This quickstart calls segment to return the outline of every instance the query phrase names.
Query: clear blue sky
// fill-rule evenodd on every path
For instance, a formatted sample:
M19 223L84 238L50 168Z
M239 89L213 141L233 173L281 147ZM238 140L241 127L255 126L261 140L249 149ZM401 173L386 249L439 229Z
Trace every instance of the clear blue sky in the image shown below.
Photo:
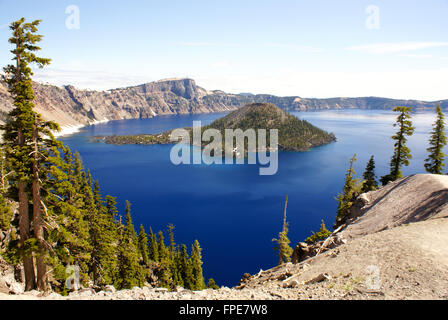
M7 24L23 16L29 20L43 19L40 31L44 36L42 56L53 58L53 64L45 70L36 71L36 80L57 84L72 84L81 88L106 89L131 85L172 77L191 77L205 89L220 89L232 93L246 92L309 97L358 96L378 96L432 100L448 98L448 0L269 0L179 0L161 1L137 0L117 1L95 0L86 1L26 0L17 1L0 0L0 64L5 65L10 57ZM66 9L70 4L79 7L79 29L67 29L66 24Z

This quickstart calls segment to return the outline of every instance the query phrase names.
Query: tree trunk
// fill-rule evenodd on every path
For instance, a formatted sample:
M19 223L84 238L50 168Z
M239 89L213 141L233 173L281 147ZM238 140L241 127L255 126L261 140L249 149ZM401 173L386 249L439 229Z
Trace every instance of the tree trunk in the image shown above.
M29 206L28 195L26 189L26 183L22 181L18 181L19 218L19 224L20 244L21 248L24 248L26 239L27 241L30 237L30 229ZM33 259L31 254L23 257L25 280L25 290L30 291L35 289L35 275ZM18 133L18 141L19 145L24 145L24 140L22 131L19 128Z
M18 184L19 210L19 221L20 243L22 249L25 245L25 241L30 238L30 223L29 219L28 196L26 190L26 183L19 181ZM28 255L23 257L25 280L25 290L30 291L35 289L35 275L33 259L32 255Z
M43 227L42 212L40 192L39 174L38 153L38 141L37 123L35 123L33 130L33 180L32 185L33 207L33 223L34 235L38 242L39 251L36 257L37 280L37 289L40 291L47 291L47 280L45 260L44 233Z

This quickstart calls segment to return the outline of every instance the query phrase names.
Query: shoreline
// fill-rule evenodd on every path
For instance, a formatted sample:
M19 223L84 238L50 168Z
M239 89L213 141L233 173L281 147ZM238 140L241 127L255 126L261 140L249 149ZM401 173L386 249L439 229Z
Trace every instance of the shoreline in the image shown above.
M110 121L108 118L101 120L96 120L87 124L72 125L60 126L61 130L59 132L55 132L53 133L55 138L57 138L69 136L74 134L79 133L82 128L103 123L106 123Z

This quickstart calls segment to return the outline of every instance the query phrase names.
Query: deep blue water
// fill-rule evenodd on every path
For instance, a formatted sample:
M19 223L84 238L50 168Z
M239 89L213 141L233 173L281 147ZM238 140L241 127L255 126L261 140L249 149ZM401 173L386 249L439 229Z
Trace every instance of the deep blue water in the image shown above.
M275 266L277 262L272 241L281 229L285 194L289 194L288 215L292 245L308 236L312 230L317 231L323 218L329 228L334 223L336 206L334 198L341 190L350 157L357 152L358 158L355 168L360 176L371 154L375 154L378 176L386 174L394 146L390 138L394 131L392 125L397 115L387 111L342 110L342 111L304 112L295 114L336 135L338 142L303 152L280 152L278 174L271 176L259 176L258 165L172 165L169 157L171 146L164 145L148 146L125 145L117 146L89 142L88 137L96 135L155 133L174 128L192 126L192 120L201 120L205 125L224 114L163 116L150 119L117 121L86 127L80 133L61 139L73 149L80 153L85 165L100 182L103 195L109 194L118 197L119 208L123 213L125 200L131 201L134 225L143 224L147 229L164 230L169 223L175 224L176 242L190 244L197 238L203 248L205 278L214 277L219 285L235 286L244 272L254 273ZM415 133L408 142L414 157L410 166L404 169L405 174L424 172L423 164L426 154L427 142L434 115L422 113L414 115Z

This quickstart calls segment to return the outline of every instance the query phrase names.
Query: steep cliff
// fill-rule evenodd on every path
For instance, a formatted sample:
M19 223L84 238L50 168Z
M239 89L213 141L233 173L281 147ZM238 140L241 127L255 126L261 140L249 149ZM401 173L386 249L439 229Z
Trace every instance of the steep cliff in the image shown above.
M337 98L325 99L301 98L296 96L286 97L280 97L271 95L231 94L219 90L209 91L197 86L193 79L167 79L136 86L105 91L97 91L79 90L72 86L57 87L52 85L34 83L36 110L42 114L45 119L57 121L64 127L77 127L101 121L137 118L148 118L158 115L221 112L230 111L250 103L272 103L288 111L299 111L333 109L391 109L397 105L406 106L411 106L418 110L431 109L439 102L443 108L448 108L448 100L429 102L410 100L398 100L374 97L352 98ZM0 120L4 120L8 111L12 109L12 101L4 82L0 82Z

